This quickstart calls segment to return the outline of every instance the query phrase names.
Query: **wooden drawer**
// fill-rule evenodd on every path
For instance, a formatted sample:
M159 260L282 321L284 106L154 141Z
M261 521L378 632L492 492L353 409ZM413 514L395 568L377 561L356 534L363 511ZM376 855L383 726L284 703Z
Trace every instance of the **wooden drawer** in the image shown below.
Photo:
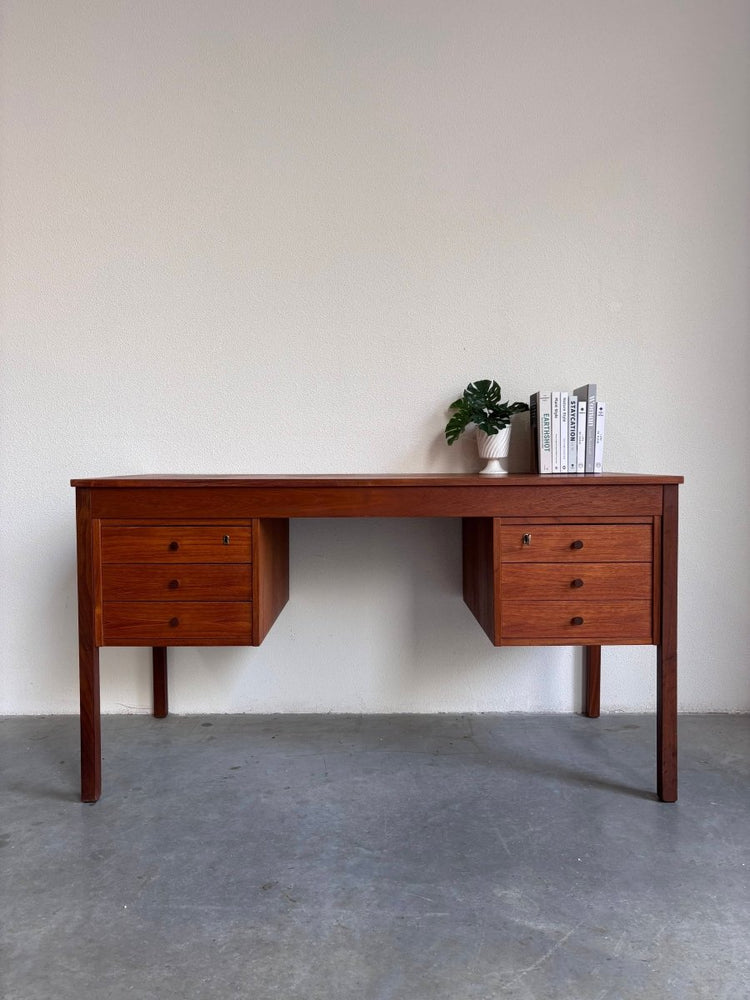
M501 549L503 562L616 562L621 561L650 562L652 558L652 524L530 524L501 525Z
M250 525L161 525L157 526L104 525L101 531L101 563L249 563L252 557L252 533Z
M652 642L652 604L647 600L602 602L586 601L545 601L533 602L506 600L502 603L501 637L503 642L541 644L631 644Z
M526 565L515 562L503 564L501 571L501 591L503 600L548 601L558 600L587 601L650 600L652 589L652 568L650 563L578 563L572 566L568 561L557 563L535 563Z
M214 601L219 602L250 601L252 597L252 569L250 563L224 564L182 564L173 567L159 564L105 564L102 574L102 597L104 602L119 601Z
M143 602L105 602L102 613L102 626L104 643L110 645L243 645L252 643L252 604L248 602L173 602L165 601Z

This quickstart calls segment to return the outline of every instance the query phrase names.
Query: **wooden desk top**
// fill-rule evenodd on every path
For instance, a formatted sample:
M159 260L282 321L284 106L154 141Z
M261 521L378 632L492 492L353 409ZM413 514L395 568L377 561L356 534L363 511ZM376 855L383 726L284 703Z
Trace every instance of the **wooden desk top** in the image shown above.
M71 486L90 489L167 488L231 488L246 487L294 489L339 488L464 487L497 487L528 486L560 487L576 485L599 485L604 486L681 484L683 476L615 473L577 474L513 474L498 476L457 473L419 473L415 474L392 474L258 475L233 474L229 475L136 475L71 479Z

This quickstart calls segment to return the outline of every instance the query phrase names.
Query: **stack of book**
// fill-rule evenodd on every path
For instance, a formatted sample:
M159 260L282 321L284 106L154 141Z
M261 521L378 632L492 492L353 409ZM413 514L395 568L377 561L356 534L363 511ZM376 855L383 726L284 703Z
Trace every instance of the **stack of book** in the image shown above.
M590 383L572 391L538 391L530 397L530 412L532 471L545 474L595 473L603 471L603 453L606 404L597 397L597 384Z

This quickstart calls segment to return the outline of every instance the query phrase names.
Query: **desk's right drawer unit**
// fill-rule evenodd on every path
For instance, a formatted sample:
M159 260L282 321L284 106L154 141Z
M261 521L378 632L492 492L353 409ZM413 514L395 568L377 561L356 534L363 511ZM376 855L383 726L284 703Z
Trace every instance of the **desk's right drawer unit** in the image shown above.
M476 525L476 537L468 526L469 567L477 563L470 550L485 549L478 565L484 563L488 590L478 608L472 605L472 586L466 599L495 645L565 645L650 644L658 641L658 611L655 600L658 565L654 518L638 522L596 523L577 521L546 523L518 518L496 519Z

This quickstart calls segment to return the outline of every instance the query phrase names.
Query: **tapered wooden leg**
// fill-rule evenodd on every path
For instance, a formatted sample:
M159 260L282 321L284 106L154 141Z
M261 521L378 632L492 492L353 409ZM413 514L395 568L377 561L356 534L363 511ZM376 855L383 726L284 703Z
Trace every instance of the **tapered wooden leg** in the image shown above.
M86 489L78 489L76 494L77 514L78 610L79 645L80 731L81 741L81 799L85 802L96 802L101 795L101 744L99 650L96 644L94 564L94 525L92 521L90 491Z
M168 686L167 663L167 647L153 647L153 715L157 718L165 718L168 714Z
M657 653L657 790L659 798L665 802L677 801L677 549L678 499L677 486L667 485L663 487L662 554L661 633Z
M601 645L584 647L583 674L583 715L592 718L598 718L600 714L600 684L601 662Z

